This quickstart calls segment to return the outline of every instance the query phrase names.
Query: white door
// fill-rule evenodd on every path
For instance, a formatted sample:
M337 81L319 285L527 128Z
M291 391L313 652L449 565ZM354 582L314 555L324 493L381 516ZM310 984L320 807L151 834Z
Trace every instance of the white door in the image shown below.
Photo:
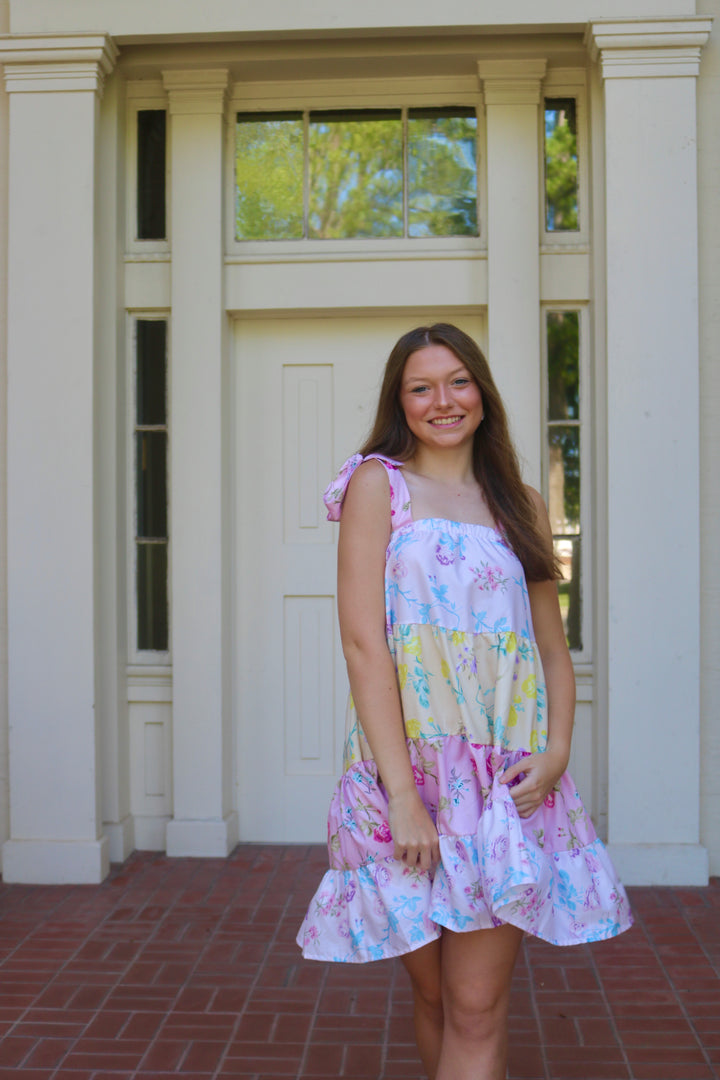
M236 322L234 355L235 521L234 703L238 758L237 779L241 839L246 841L317 842L325 840L328 803L341 766L347 682L336 623L335 598L336 526L326 521L321 494L344 460L360 446L370 426L384 362L397 337L415 325L444 319L441 312L387 316L247 319ZM445 315L445 321L455 322L482 343L486 332L482 316Z

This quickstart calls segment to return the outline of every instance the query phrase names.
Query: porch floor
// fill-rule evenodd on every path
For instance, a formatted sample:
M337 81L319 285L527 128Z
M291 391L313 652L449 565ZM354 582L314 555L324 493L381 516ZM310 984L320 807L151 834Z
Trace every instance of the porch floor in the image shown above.
M120 1080L176 1077L185 1080L353 1077L359 1080L406 1080L423 1076L413 1043L409 988L398 960L363 965L328 965L302 961L293 940L308 900L327 864L323 847L240 845L227 860L171 859L159 853L135 853L100 886L0 886L0 1080ZM706 888L634 888L629 890L637 921L634 929L614 941L562 950L526 939L512 990L510 1076L515 1080L716 1080L720 1075L720 878Z

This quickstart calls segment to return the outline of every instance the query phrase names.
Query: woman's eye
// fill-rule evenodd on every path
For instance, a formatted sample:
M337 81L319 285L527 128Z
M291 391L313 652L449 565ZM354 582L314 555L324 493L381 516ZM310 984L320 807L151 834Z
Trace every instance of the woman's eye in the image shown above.
M427 388L426 386L417 386L413 388L412 387L411 393L416 394L424 392Z
M465 385L469 384L470 380L464 377L454 380L454 385Z

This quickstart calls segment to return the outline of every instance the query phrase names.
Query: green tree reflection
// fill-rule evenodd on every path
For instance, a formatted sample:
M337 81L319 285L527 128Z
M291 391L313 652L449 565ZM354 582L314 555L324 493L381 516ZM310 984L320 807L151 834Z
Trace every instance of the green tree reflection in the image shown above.
M309 166L310 176L308 234L311 238L394 237L403 236L403 158L401 113L372 115L365 112L352 117L348 114L311 114L309 133Z
M578 170L575 99L545 99L545 178L546 200L546 230L551 231L576 231L578 227Z
M247 240L362 238L388 238L405 236L403 127L402 112L398 110L353 110L310 112L307 127L301 113L238 113L236 141L236 238ZM408 117L407 235L414 237L477 235L476 117L473 108L409 109Z
M296 239L303 237L303 119L301 113L277 113L273 114L239 114L236 129L236 238L248 240Z
M408 122L408 232L411 237L477 235L476 119L473 110L455 111L437 109L433 110L410 110Z

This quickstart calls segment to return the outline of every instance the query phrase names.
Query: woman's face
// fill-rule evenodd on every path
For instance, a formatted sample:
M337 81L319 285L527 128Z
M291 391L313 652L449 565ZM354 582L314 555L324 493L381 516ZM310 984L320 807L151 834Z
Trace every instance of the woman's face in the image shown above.
M413 352L406 362L402 377L399 400L409 429L421 443L431 448L457 447L473 437L483 417L483 404L480 389L463 362L446 345L432 344Z

